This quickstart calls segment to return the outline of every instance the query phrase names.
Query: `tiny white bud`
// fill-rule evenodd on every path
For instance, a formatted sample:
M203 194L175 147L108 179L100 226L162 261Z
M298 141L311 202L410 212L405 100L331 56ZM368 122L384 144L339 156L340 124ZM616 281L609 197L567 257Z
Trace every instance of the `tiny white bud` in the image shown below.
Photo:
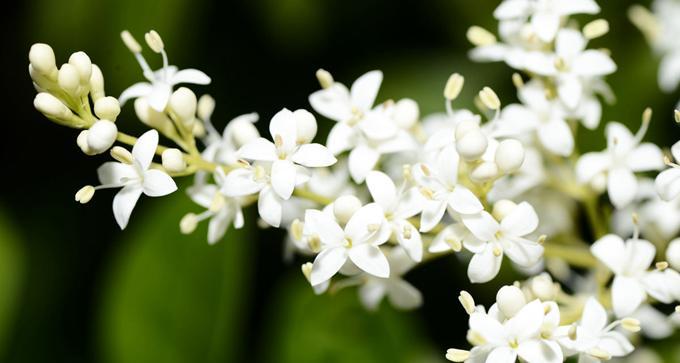
M95 101L94 106L94 112L100 119L104 119L108 120L115 121L121 110L119 101L113 97L110 96L106 97L102 97Z
M105 152L113 145L116 140L118 131L116 125L112 121L106 120L99 120L92 125L88 131L87 138L87 144L90 151L95 154L99 154Z
M666 259L673 268L680 271L680 238L676 238L671 241L668 246L666 250Z
M417 103L413 100L409 98L403 98L396 102L394 110L394 114L393 118L396 124L403 129L409 129L414 126L417 122L420 116L419 107Z
M76 93L80 84L80 80L78 72L75 66L67 63L67 64L62 65L58 72L58 81L59 87L63 89L66 92L71 95L76 95Z
M462 158L468 161L478 160L483 155L486 150L488 145L488 141L485 135L479 130L471 130L464 134L462 138L456 140L456 149Z
M187 166L182 153L179 149L175 148L170 148L163 151L161 156L162 160L162 165L167 171L176 173L181 172L185 170Z
M333 205L333 212L335 217L341 224L345 224L354 214L362 205L361 201L355 196L351 195L346 195L338 197L334 202Z
M169 102L169 106L177 117L184 123L191 123L195 117L197 105L197 100L193 91L185 87L179 87L171 96Z
M464 85L464 77L457 73L453 73L448 79L444 89L444 97L448 100L452 100L456 99L459 95Z
M495 162L502 173L507 173L514 172L520 168L524 160L525 154L524 147L520 141L513 139L508 139L500 141L495 153Z
M465 119L461 121L460 121L456 127L455 132L455 139L458 140L462 139L465 134L471 131L478 131L480 130L479 125L478 123L471 119Z
M94 187L90 185L86 185L77 191L75 195L75 201L76 201L82 204L86 204L87 203L91 200L95 193L95 189Z
M52 79L56 74L57 70L55 56L53 50L49 45L42 43L36 43L31 46L29 53L29 60L34 70L43 75Z
M90 149L88 144L87 141L88 130L84 130L79 133L79 134L76 141L78 146L84 154L89 155L94 155L94 154Z
M151 30L145 34L145 40L147 44L154 52L159 53L164 49L164 44L161 37L160 36L155 30Z
M102 73L100 69L96 64L92 64L92 72L90 78L89 84L90 90L90 94L93 100L96 101L101 98L105 96L104 87L104 78Z
M508 318L513 318L526 304L525 296L522 291L517 287L513 285L506 285L501 288L498 292L496 296L496 300L498 305L499 310Z
M476 46L484 46L493 44L497 42L495 35L491 33L487 30L481 27L477 26L471 26L467 31L466 36L469 41Z
M530 286L532 293L538 298L543 301L554 300L557 290L554 283L552 279L548 273L543 273L531 279Z
M489 87L484 87L479 93L479 97L482 103L488 108L492 110L497 110L501 107L501 102L495 92Z
M45 115L45 116L63 121L67 121L73 118L75 116L70 109L60 100L51 94L44 92L42 92L37 94L34 100L34 107L39 111Z
M197 113L198 117L202 120L209 120L213 113L215 108L216 103L214 98L208 94L204 94L199 98L197 108Z
M447 350L446 355L446 359L453 362L465 362L470 356L470 352L466 350L461 350L452 348Z
M199 220L196 214L192 213L188 213L181 219L179 224L181 233L184 234L189 234L193 232L197 227Z
M463 290L459 293L459 295L458 299L461 304L467 313L470 315L475 312L476 306L473 298L467 291Z
M489 181L494 179L499 176L499 171L496 163L492 162L485 161L479 165L471 172L470 177L473 181L480 183Z
M602 36L609 32L609 24L606 20L602 19L597 19L590 22L583 27L583 33L586 39L594 39Z
M309 143L313 140L316 135L317 131L317 123L314 115L303 109L299 109L293 112L293 116L296 124L297 138L296 142L299 144L304 144Z
M316 76L322 88L326 89L332 86L334 82L332 75L327 71L323 69L318 69L316 72Z
M116 160L124 164L128 164L129 165L133 164L133 156L130 151L120 146L115 146L110 150L110 155Z
M240 147L260 137L259 132L253 123L247 120L242 119L233 120L230 126L232 133L233 140L237 147Z
M92 63L90 57L84 52L80 51L72 54L69 58L68 63L74 66L78 73L80 79L80 83L84 85L88 84L90 80L92 72Z
M121 32L121 38L128 49L133 53L140 53L142 50L141 46L131 34L129 31L125 30Z
M499 221L503 219L513 211L517 205L513 202L509 200L505 199L501 199L494 203L493 208L492 214L495 219Z

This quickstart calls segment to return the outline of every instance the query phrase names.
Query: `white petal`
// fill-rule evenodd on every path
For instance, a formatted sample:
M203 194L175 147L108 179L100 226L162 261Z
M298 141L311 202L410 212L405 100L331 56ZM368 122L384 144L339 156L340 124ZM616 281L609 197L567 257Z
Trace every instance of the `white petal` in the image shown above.
M375 111L365 114L363 119L359 124L360 129L361 129L366 137L371 140L378 141L385 140L395 136L399 129L396 124L390 119L387 116L384 112Z
M572 68L574 72L582 76L589 77L603 76L615 72L617 68L616 65L606 53L598 50L586 50L572 62Z
M240 158L263 161L273 161L278 159L276 147L272 142L266 139L262 138L258 138L244 145L239 149L237 153Z
M183 69L174 74L169 82L174 85L182 83L186 83L204 85L209 84L211 81L210 77L203 72L199 70L195 69Z
M335 247L324 250L318 254L314 261L310 279L311 281L311 285L315 286L328 280L338 272L347 259L347 250L343 247Z
M625 266L626 260L626 248L623 240L618 236L612 234L608 234L599 239L592 245L590 249L593 255L608 267L612 271L617 274L620 274Z
M680 193L680 168L670 168L663 171L656 177L655 182L655 186L658 193L660 197L664 200L669 201L676 198Z
M407 219L412 217L418 214L422 211L424 204L426 200L422 193L418 189L417 187L412 187L402 194L401 195L396 207L393 211L393 215L395 219Z
M556 38L555 45L555 50L556 54L564 59L570 59L583 51L586 46L586 41L581 32L574 29L565 28L559 31Z
M501 222L501 227L504 232L512 236L524 236L535 231L539 222L538 217L533 207L528 202L520 202Z
M563 354L559 345L553 341L532 339L521 343L520 344L517 349L517 353L522 359L528 363L559 363L563 362Z
M367 111L371 109L374 103L380 87L383 77L382 71L375 70L377 71L371 71L366 73L360 77L352 84L351 93L352 105L363 111Z
M139 137L132 150L132 154L135 161L138 162L142 170L147 170L152 162L158 143L159 136L157 130L149 130Z
M494 17L499 20L516 18L527 15L531 8L531 3L526 0L505 0L500 3L493 13Z
M296 145L297 135L296 122L292 111L285 108L273 115L269 125L269 130L272 137L274 140L278 135L283 143L282 148L287 151L292 151Z
M361 245L356 245L349 249L348 254L349 257L354 264L365 272L375 276L385 278L389 277L390 271L389 263L387 259L379 248L379 247L368 244L359 244Z
M601 118L602 112L602 107L598 99L594 97L584 97L579 108L577 112L582 117L581 122L585 127L591 130L595 129L599 124Z
M671 148L671 153L673 157L674 160L679 161L680 161L680 141L678 141L674 143Z
M538 136L542 145L552 153L562 156L570 156L574 147L574 139L571 130L565 120L558 118L553 118L539 127L538 132Z
M637 179L631 170L624 168L615 168L609 172L608 179L607 178L608 193L610 200L617 209L620 209L628 205L634 198L637 191Z
M465 216L462 219L463 223L475 237L483 241L490 241L494 240L496 234L501 228L498 222L486 211L482 211L480 214Z
M659 148L659 147L651 143L642 143L631 151L628 157L627 163L630 169L635 172L641 172L664 169L663 154Z
M163 171L153 169L145 172L144 174L142 186L145 194L152 197L158 197L167 195L177 190L177 185L171 177Z
M380 237L381 241L373 241L377 244L385 242L390 235L384 236L384 233L370 232L369 231L374 225L383 226L386 222L382 208L377 203L370 203L357 210L347 223L344 230L346 236L352 239L354 244L368 241L368 237L372 237L375 234L383 234Z
M645 273L641 281L647 293L652 297L661 303L668 304L672 303L673 299L671 287L673 282L668 279L666 273L658 270L652 270L652 271Z
M146 96L151 93L152 89L152 85L147 82L140 82L136 83L124 90L118 98L121 108L125 103L127 101L136 98Z
M560 21L559 15L551 13L535 13L531 18L531 25L533 29L536 34L541 40L545 42L549 42L554 39L556 34L559 27Z
M607 313L603 306L598 301L595 297L590 297L585 304L579 324L591 334L599 334L604 329L607 324L608 318Z
M117 162L106 162L100 166L97 170L98 176L100 183L104 185L111 184L119 184L123 178L134 178L138 176L136 171L133 166Z
M212 245L218 242L225 234L231 222L232 215L225 210L219 212L214 216L210 219L208 227L208 243Z
M630 316L640 305L646 298L646 294L644 289L640 283L636 280L622 275L616 275L611 288L613 309L617 317L623 317Z
M397 239L399 243L404 249L408 254L411 259L416 262L420 262L422 260L423 250L423 245L421 236L417 229L407 221L402 221L396 225L397 231ZM404 234L403 232L405 228L410 230L410 238L405 238Z
M460 157L453 144L452 144L442 149L438 155L435 162L436 174L439 180L451 188L457 184L459 168Z
M497 344L502 344L506 343L506 338L505 330L502 324L491 316L478 311L471 314L469 320L469 324L470 330L481 335L488 343Z
M266 187L260 191L258 201L258 212L260 216L265 222L274 227L279 227L282 216L282 201L276 194L271 187Z
M544 308L540 300L537 299L530 302L520 309L515 316L514 316L503 324L508 335L519 339L520 341L534 336L539 333L544 319Z
M676 89L680 80L680 52L676 51L663 57L659 65L658 78L658 84L663 91L669 93Z
M499 272L502 261L502 254L499 256L494 255L493 250L494 249L493 244L487 243L483 252L474 254L468 266L467 274L472 283L484 283L493 279Z
M508 46L499 42L494 44L476 47L469 51L469 55L470 59L474 61L481 62L495 62L504 60L508 51Z
M380 281L369 280L369 281L359 288L358 291L359 297L361 302L367 310L375 311L386 294L386 290L387 288L385 284L382 280Z
M391 212L394 208L397 202L397 190L392 179L385 174L379 171L371 171L366 178L366 184L373 200L382 207L384 211Z
M633 346L624 335L615 331L611 331L606 333L601 337L599 342L598 347L603 350L615 357L619 357L624 356L630 353L634 350Z
M121 229L125 229L128 223L131 214L143 190L141 186L137 184L131 184L121 189L115 196L113 200L113 208L114 216Z
M150 93L146 97L150 106L155 110L159 112L163 112L167 105L170 96L172 92L172 88L169 84L162 82L157 82L152 85L152 89Z
M364 145L359 145L350 152L349 157L349 169L353 180L358 183L362 183L369 172L374 168L378 161L380 154L373 149Z
M274 190L282 199L287 200L290 198L294 190L296 181L296 167L290 160L277 160L273 162L271 172L271 183Z
M591 181L598 174L608 169L611 163L611 159L608 154L597 152L589 152L580 157L576 165L576 174L579 181L583 183Z
M329 150L325 146L315 143L302 145L298 149L292 156L292 161L298 164L308 167L327 167L334 164L338 161Z
M305 213L305 233L313 234L317 234L323 244L331 246L341 246L345 236L344 231L330 215L321 211L309 209Z
M568 108L573 109L577 107L582 96L583 92L581 81L575 76L566 76L559 78L558 86L558 93L560 98Z
M227 196L232 197L249 195L261 191L265 184L257 182L254 180L253 170L244 168L239 168L228 173L222 187L222 192Z
M627 151L631 150L634 146L636 142L634 135L631 132L626 126L620 123L616 122L608 122L605 128L605 132L607 140L607 146L609 150L622 151Z
M676 328L674 323L677 323L677 319L670 318L663 313L648 304L642 304L633 315L632 317L640 321L640 324L642 332L645 336L654 339L661 339L666 338L673 334ZM621 340L621 336L614 336L615 341L611 343L620 345L623 350L627 350L625 342Z
M522 238L515 238L508 240L508 244L504 250L505 254L515 263L523 267L530 267L536 265L542 257L544 249L543 246L536 242Z
M633 275L637 275L647 270L652 262L653 262L656 254L656 249L653 244L648 241L639 239L637 240L632 239L627 241L625 248L626 258L626 262L624 267L626 271Z
M422 303L423 298L419 290L403 279L396 279L391 281L387 292L390 303L397 308L405 310L413 309L419 307Z
M516 362L517 354L514 350L507 346L499 346L501 347L494 348L488 356L486 362L501 363L512 363Z
M446 212L447 202L442 202L434 200L429 200L425 202L423 210L421 215L420 228L420 232L428 232L434 228L441 220Z
M349 92L345 86L337 82L329 87L315 92L309 96L309 102L313 109L325 117L338 122L342 122L348 120L352 117L352 107Z
M335 155L339 154L352 148L355 144L357 135L356 134L356 129L353 128L344 123L337 123L333 127L329 133L326 144L329 151Z
M449 205L452 209L459 213L464 214L473 214L481 212L483 210L483 206L477 197L470 190L466 188L461 186L457 186L450 194L448 199Z
M592 0L570 0L566 1L560 1L556 2L558 9L559 14L563 15L580 14L596 14L600 12L600 8L596 2Z

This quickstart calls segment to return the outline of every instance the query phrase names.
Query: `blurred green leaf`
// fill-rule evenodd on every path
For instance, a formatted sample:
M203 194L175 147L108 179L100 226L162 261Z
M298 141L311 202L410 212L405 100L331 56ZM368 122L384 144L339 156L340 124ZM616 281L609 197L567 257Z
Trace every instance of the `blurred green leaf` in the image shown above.
M427 337L415 320L416 316L414 312L397 312L385 303L378 312L368 312L360 305L355 289L347 289L337 294L316 296L300 273L286 278L275 294L265 319L264 339L260 351L263 355L259 361L266 362L293 363L322 362L326 363L349 362L443 362L443 352L435 351L427 342Z
M248 244L247 231L232 229L216 246L209 246L206 241L205 226L189 236L181 235L177 226L182 214L196 209L186 197L174 196L161 201L155 201L157 208L148 210L149 214L133 216L133 228L124 234L123 252L113 265L103 298L102 323L102 345L105 361L115 363L158 362L169 363L234 361L238 351L238 335L233 327L240 326L245 298L248 294L246 285Z
M19 238L8 220L4 211L0 207L0 357L4 353L8 343L8 336L13 327L20 297L24 274L24 263L23 246Z

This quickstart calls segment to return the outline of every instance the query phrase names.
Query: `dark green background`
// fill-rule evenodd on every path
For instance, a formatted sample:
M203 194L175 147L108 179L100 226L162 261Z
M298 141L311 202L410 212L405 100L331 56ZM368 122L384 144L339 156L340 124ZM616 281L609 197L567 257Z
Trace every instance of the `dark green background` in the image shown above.
M211 93L218 101L214 122L221 126L236 115L256 111L262 116L261 128L279 108L308 108L307 95L319 87L313 74L319 66L331 71L337 80L347 83L366 71L381 68L386 75L379 99L410 97L419 101L423 114L443 111L442 88L450 72L464 73L467 85L461 98L469 102L481 86L493 86L505 104L515 101L510 69L501 64L473 64L466 57L465 29L476 24L495 29L491 14L496 1L351 1L285 0L241 1L42 0L21 2L2 11L3 128L0 209L0 361L5 362L374 362L441 361L447 347L465 347L466 316L456 300L459 289L468 289L484 304L492 302L496 286L513 280L510 273L488 285L469 287L464 266L451 256L414 270L407 278L423 290L426 305L412 313L395 312L384 304L380 313L367 313L358 305L354 289L332 296L314 297L299 271L300 259L289 265L282 261L282 233L253 227L228 235L218 246L207 246L204 225L192 236L180 236L176 222L186 211L199 211L182 192L163 199L143 199L135 211L128 230L119 232L110 211L112 193L103 190L86 207L73 202L73 194L83 185L96 182L95 168L107 157L85 157L75 145L76 132L51 124L32 108L33 92L27 72L27 52L32 42L45 42L54 46L59 63L65 62L72 51L85 50L104 72L107 92L116 97L125 87L141 79L141 71L118 37L126 27L141 40L144 32L153 28L163 36L172 64L202 69L214 79L210 86L196 88L197 93ZM671 117L678 94L662 95L656 84L657 63L640 33L626 20L626 9L632 2L619 0L605 3L602 16L610 21L612 32L592 45L610 48L620 71L609 78L619 102L606 108L604 120L619 120L637 129L640 114L647 105L656 111L649 138L669 147L680 135ZM583 132L580 146L583 151L602 147L602 130ZM119 119L119 128L139 134L143 129L127 106ZM671 360L677 339L662 346ZM149 56L155 68L160 60Z

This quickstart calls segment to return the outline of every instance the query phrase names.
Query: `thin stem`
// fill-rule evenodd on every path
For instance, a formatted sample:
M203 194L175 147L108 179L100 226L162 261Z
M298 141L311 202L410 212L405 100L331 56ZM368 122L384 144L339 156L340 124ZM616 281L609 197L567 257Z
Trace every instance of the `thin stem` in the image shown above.
M546 243L544 247L544 253L545 257L551 257L560 258L574 266L590 268L598 265L597 259L592 255L587 247L583 246L563 245L551 243Z

